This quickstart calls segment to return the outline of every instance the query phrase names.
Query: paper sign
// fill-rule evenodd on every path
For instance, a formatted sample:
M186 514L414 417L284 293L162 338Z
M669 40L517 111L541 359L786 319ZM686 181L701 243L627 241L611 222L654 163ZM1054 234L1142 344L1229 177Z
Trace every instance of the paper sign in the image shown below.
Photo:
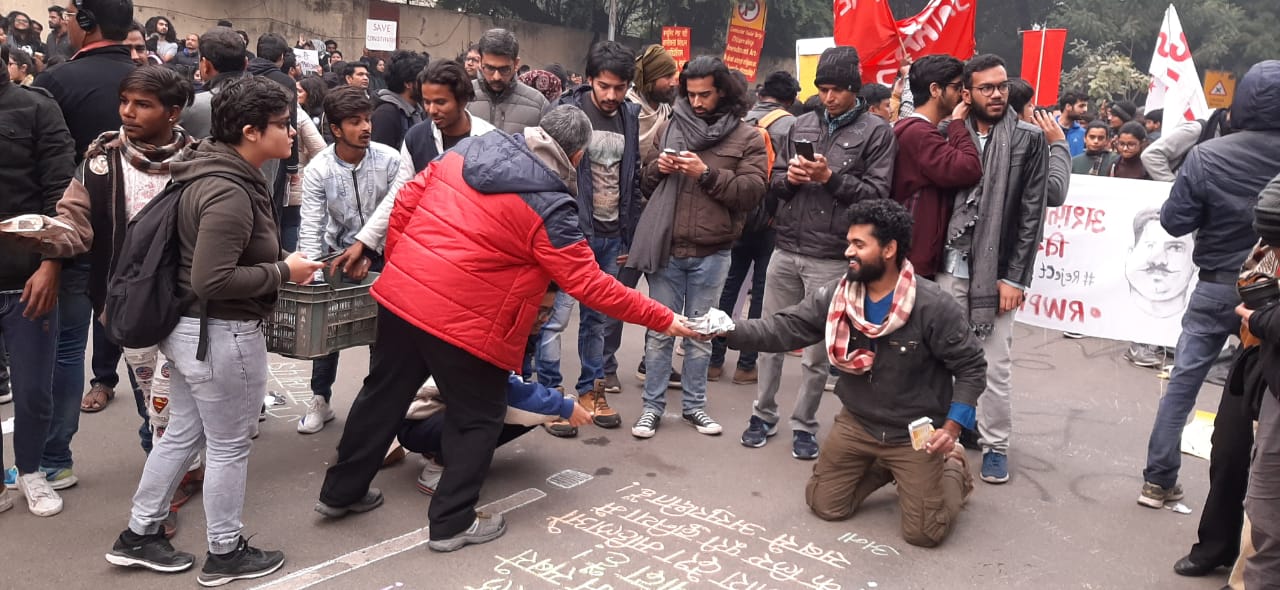
M677 70L683 70L684 65L690 60L691 42L691 30L687 27L663 27L661 35L663 49L676 61Z
M1192 260L1193 235L1172 237L1160 226L1159 213L1168 196L1173 183L1080 175L1072 175L1066 205L1047 209L1039 251L1034 266L1032 284L1016 317L1020 322L1049 329L1076 332L1100 338L1174 347L1181 332L1181 319L1199 272Z
M305 73L315 72L320 70L319 53L315 50L293 48L296 62L300 69Z
M372 51L393 51L397 49L397 30L398 22L391 21L367 19L365 48Z

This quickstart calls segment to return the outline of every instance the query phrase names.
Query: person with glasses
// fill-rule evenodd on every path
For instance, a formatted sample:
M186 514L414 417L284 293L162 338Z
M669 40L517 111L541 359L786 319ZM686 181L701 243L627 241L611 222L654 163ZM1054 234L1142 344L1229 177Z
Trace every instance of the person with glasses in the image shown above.
M517 79L517 72L520 66L519 44L514 34L504 29L491 29L483 35L477 45L481 60L477 76L473 83L476 97L467 107L471 114L486 120L499 129L511 134L520 133L527 127L536 127L542 115L549 110L549 103L542 94Z
M105 560L114 565L169 573L187 570L196 562L192 554L176 550L165 537L162 526L170 511L171 496L203 445L207 448L204 501L208 553L197 581L204 587L268 575L283 565L284 553L253 548L241 532L249 456L269 373L263 322L275 306L279 290L285 282L307 283L321 265L296 252L283 259L266 178L259 172L266 160L288 158L295 134L289 123L293 97L275 81L249 75L225 83L212 102L212 136L188 150L187 158L170 166L174 181L187 184L176 219L178 254L177 290L192 303L172 333L158 344L161 351L172 363L168 426L148 457L132 505L128 528L120 533Z
M478 74L481 62L481 57L477 43L471 43L466 52L458 56L457 60L459 64L463 65L469 79L476 79Z
M976 145L968 133L940 134L937 126L944 118L962 123L968 116L970 107L963 99L963 62L949 55L927 55L913 64L908 75L908 85L914 100L914 111L894 125L894 134L898 142L898 155L895 162L892 196L912 213L914 218L912 247L907 256L920 276L932 279L941 268L943 247L949 215L956 191L974 186L982 178L982 165Z
M1146 147L1147 132L1143 124L1137 121L1128 121L1121 126L1115 140L1116 152L1119 157L1114 159L1106 172L1107 176L1123 178L1150 180L1150 176L1146 171L1140 156Z
M968 134L978 147L983 167L983 180L957 195L947 229L941 270L936 277L938 284L953 295L967 311L970 322L982 343L988 363L986 391L978 403L976 421L983 453L982 480L995 485L1009 481L1007 458L1012 427L1011 391L1013 320L1032 281L1049 188L1049 145L1040 126L1022 121L1008 104L1010 83L1002 58L987 53L970 59L963 70L963 100L968 106L968 116L947 124L945 134ZM963 416L961 423L973 423L973 417Z

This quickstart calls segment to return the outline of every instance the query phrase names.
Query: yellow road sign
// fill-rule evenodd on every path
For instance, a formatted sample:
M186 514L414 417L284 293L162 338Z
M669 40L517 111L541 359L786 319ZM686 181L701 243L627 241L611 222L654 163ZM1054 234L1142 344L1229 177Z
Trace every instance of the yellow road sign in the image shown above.
M1236 84L1235 76L1230 72L1217 70L1205 70L1204 88L1207 105L1211 108L1228 108L1232 101Z

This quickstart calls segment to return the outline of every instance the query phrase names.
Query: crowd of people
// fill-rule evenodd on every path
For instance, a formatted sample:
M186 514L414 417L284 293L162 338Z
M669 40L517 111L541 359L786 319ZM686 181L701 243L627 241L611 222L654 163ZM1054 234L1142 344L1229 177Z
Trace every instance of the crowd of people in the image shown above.
M629 431L639 441L657 435L670 389L680 391L680 419L703 435L723 433L709 406L706 383L724 378L730 348L738 352L731 381L757 390L740 444L759 449L781 430L778 394L787 356L800 356L801 381L788 422L794 458L816 461L804 498L819 519L849 519L869 494L895 481L906 542L931 548L945 540L974 485L965 447L981 451L980 479L994 485L1010 480L1013 322L1033 278L1046 209L1065 204L1071 173L1173 182L1171 196L1155 220L1173 236L1194 235L1198 276L1175 351L1134 343L1124 357L1141 367L1175 363L1152 430L1139 504L1156 508L1180 499L1178 437L1211 366L1245 319L1238 358L1276 367L1275 306L1241 307L1236 283L1275 285L1280 144L1280 61L1261 62L1244 75L1233 107L1169 130L1127 101L1093 105L1086 95L1066 91L1056 109L1036 109L1030 83L1010 76L1001 57L928 55L904 66L894 86L862 83L856 49L831 47L817 61L815 99L799 102L800 82L788 71L771 72L755 87L717 57L697 56L682 67L658 44L637 50L609 40L591 46L581 77L556 64L532 70L511 31L493 28L453 60L404 51L346 62L336 44L264 33L255 42L228 22L182 38L164 16L137 23L130 0L79 0L49 10L49 36L23 12L9 13L0 50L10 67L0 95L3 214L40 214L65 222L73 231L37 239L0 231L0 337L5 396L15 410L14 461L0 490L0 512L13 506L12 487L40 517L62 511L61 490L77 484L71 445L81 413L99 412L115 398L124 358L146 458L127 525L105 557L112 564L172 572L193 568L196 557L171 546L182 505L202 493L209 547L198 581L207 586L269 575L284 564L284 552L253 547L242 534L248 458L264 411L268 353L263 327L285 282L373 283L378 330L364 384L353 400L334 393L340 353L313 360L310 402L296 432L319 433L349 404L336 462L328 468L315 510L330 519L373 510L384 501L372 482L380 466L414 451L426 459L417 487L430 496L430 549L447 552L502 536L506 522L475 509L496 448L537 428L566 439L587 427L620 428L625 422L607 398L624 390L618 358L624 321L648 328L636 375L643 404ZM1250 588L1280 578L1280 405L1271 394L1231 395L1280 385L1274 371L1264 367L1230 383L1222 396L1200 541L1174 570L1198 576L1250 554L1240 572ZM561 338L578 303L578 379L564 383ZM745 289L750 302L732 329L693 330L716 309L733 313ZM818 411L828 390L840 405L821 445ZM316 50L319 67L298 66L296 48Z

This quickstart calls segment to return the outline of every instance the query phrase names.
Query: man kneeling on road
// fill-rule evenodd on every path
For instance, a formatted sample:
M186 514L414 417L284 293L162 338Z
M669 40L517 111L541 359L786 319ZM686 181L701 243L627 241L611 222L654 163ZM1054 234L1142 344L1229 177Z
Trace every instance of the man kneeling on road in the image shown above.
M834 391L843 404L806 488L806 501L814 513L824 520L849 519L864 499L874 491L896 479L905 541L930 548L944 540L973 486L962 446L956 442L962 427L974 427L976 401L985 388L986 363L980 343L971 331L965 311L933 282L916 276L906 256L911 247L912 217L902 206L885 198L858 202L849 207L847 276L815 291L799 304L762 319L741 321L726 336L730 348L771 352L795 350L825 340L830 361L841 372ZM923 416L942 427L931 434L921 450L914 449L908 425Z

